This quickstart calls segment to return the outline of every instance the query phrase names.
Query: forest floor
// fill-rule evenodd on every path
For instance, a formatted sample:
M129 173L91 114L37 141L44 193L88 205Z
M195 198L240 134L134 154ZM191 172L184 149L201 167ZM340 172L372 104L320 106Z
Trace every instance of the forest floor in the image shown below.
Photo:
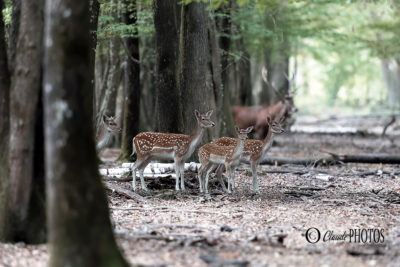
M130 199L108 190L110 210L118 242L127 260L132 264L147 266L254 266L400 266L400 165L362 164L346 164L327 166L261 166L258 170L261 193L257 196L250 191L251 173L247 165L241 165L236 172L237 190L232 194L224 194L217 184L212 184L208 195L198 193L196 173L185 171L186 191L177 193L173 191L175 181L170 177L146 179L150 192L139 191L141 199ZM362 129L366 125L385 125L384 120L377 118L367 118L361 127L353 122L350 126L358 128L354 133L341 134L334 130L329 133L307 133L307 125L323 128L324 120L304 118L298 132L279 135L269 155L283 157L324 157L327 151L340 154L351 153L381 153L400 154L400 126L395 124L389 131L390 135L382 138ZM29 246L22 243L14 244L0 244L0 266L45 266L48 259L48 254L46 245ZM376 243L367 239L365 243L345 235L345 240L328 240L329 232L338 237L359 229L374 229ZM121 165L111 160L118 156L118 149L109 149L102 152L103 168L110 168ZM309 243L306 238L308 228L318 228L322 238L316 243ZM112 182L114 186L131 190L131 182ZM317 235L315 229L309 231L312 242Z

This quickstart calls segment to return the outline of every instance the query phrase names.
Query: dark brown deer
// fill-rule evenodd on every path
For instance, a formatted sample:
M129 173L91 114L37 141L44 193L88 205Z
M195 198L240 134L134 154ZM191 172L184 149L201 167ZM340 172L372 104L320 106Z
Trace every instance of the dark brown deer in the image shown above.
M284 121L297 111L297 109L294 105L293 98L295 92L293 90L289 90L288 94L283 95L271 84L269 82L267 78L267 70L263 66L262 73L262 77L265 83L271 88L281 97L281 100L277 103L271 106L253 106L249 107L239 106L233 106L232 109L234 116L235 124L242 128L248 127L254 125L257 134L259 139L263 139L267 135L268 129L267 119L268 117L273 121ZM289 81L290 87L295 75L294 73L291 80L286 76Z

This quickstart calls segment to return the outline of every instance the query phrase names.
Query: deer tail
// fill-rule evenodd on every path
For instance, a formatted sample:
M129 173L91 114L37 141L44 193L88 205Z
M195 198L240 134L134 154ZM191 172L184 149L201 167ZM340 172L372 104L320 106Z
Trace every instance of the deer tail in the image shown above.
M130 156L132 157L136 152L135 143L134 142L135 138L133 138L132 143L132 154Z

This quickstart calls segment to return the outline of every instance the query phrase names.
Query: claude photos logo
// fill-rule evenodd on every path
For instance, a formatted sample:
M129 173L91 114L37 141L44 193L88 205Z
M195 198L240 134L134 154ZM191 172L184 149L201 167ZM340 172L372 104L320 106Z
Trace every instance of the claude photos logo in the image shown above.
M340 234L336 234L334 231L330 230L325 231L322 235L321 231L317 228L313 227L306 230L305 237L308 242L314 244L318 242L322 239L323 242L336 241L346 241L350 243L384 243L384 229L373 228L371 229L350 229Z

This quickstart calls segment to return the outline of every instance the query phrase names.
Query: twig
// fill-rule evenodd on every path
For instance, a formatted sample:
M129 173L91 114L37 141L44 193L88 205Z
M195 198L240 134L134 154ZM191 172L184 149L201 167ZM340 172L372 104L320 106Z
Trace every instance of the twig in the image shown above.
M386 133L387 128L394 123L395 123L396 119L395 115L393 115L392 114L391 119L384 127L382 132L381 137L384 137Z

